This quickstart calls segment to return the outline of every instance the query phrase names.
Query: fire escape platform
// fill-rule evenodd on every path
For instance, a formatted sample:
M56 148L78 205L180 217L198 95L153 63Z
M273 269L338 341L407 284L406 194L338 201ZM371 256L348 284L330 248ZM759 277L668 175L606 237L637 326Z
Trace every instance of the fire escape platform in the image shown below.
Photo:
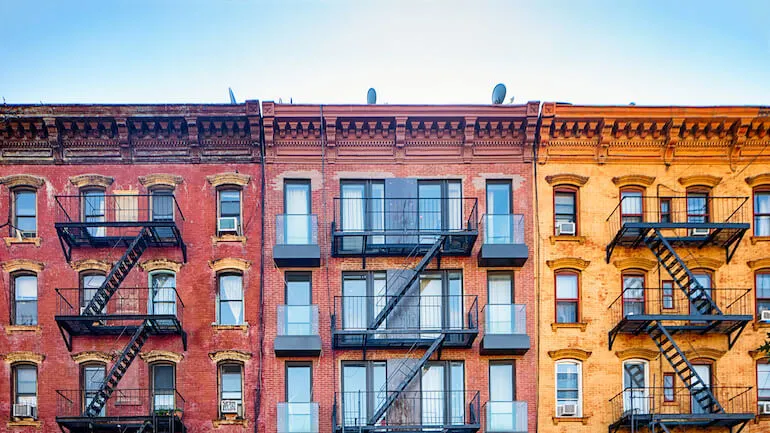
M158 335L185 335L180 319L175 315L155 315L123 314L117 315L107 314L109 315L55 316L58 327L72 336L95 335L112 335L131 334L139 328L144 321L149 321L153 324L151 334Z
M719 223L715 222L697 223L684 223L635 222L637 223L626 222L620 227L610 245L629 247L639 247L644 246L642 240L650 230L659 229L672 246L709 246L728 247L739 240L750 227L750 223ZM705 233L709 234L698 235L692 233Z
M671 331L679 333L680 332L723 334L729 334L744 326L753 320L752 315L698 315L694 314L690 315L685 314L679 315L636 314L624 316L621 320L613 329L610 333L637 334L645 332L650 324L657 321L666 322L676 322L676 324L667 324L666 328Z
M336 230L333 225L332 238L332 255L336 257L396 256L425 255L432 247L436 239L440 236L445 236L445 242L442 249L441 254L445 256L470 256L478 235L478 230L456 231L400 231L396 234L384 231L378 232L368 231L360 232L342 231Z
M441 425L431 425L373 425L351 426L337 426L336 431L340 433L380 432L385 433L406 433L429 432L464 433L474 433L480 430L480 424L463 424Z
M718 427L729 428L744 424L755 419L754 413L724 413L702 414L693 413L673 414L635 414L627 413L610 425L610 431L614 431L622 428L629 428L633 425L646 425L652 422L663 423L670 427L676 426L687 427Z
M368 349L409 348L414 347L427 348L434 342L438 333L446 334L442 347L470 348L478 335L478 329L468 329L456 330L446 329L433 331L429 329L423 330L411 330L407 329L389 330L345 330L333 328L332 332L334 349Z
M117 245L128 246L142 228L147 228L152 235L147 239L150 247L184 247L184 242L179 228L174 221L131 221L129 222L58 222L54 224L61 241L71 248L78 247L113 247ZM104 235L93 235L95 230L101 230L105 231Z
M66 417L57 417L56 420L59 426L66 429L71 433L136 433L143 430L141 430L145 423L149 422L153 423L154 428L145 430L153 432L161 431L164 432L185 433L187 430L181 419L177 416L158 416L148 415L146 416L115 416L93 417L80 416Z

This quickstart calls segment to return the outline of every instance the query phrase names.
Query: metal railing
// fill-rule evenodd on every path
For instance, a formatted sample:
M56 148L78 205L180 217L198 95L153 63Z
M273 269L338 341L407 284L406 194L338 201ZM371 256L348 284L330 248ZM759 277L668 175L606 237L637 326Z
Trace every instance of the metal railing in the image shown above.
M177 223L184 220L184 216L175 197L172 193L164 193L160 194L99 194L59 195L54 197L58 206L56 222L65 223L87 223L96 226L100 223L110 224L115 223L148 222L164 222L173 221Z
M144 389L116 389L111 396L103 410L101 417L150 417L154 415L161 416L175 416L180 419L184 416L185 400L176 389ZM56 414L57 418L74 418L83 417L90 401L96 394L96 390L77 389L79 390L56 390L57 407Z
M682 415L691 414L695 417L708 413L693 397L687 387L628 387L609 400L612 408L613 420L620 421L635 416L641 416L654 414L675 415ZM743 414L754 414L754 397L751 392L752 387L713 386L709 388L719 403L724 409L724 415ZM718 413L709 413L712 416L720 417Z
M179 322L183 322L184 304L175 288L119 287L112 296L103 312L104 316L174 316ZM95 288L57 288L57 316L79 316L89 303L90 297L99 289Z
M306 402L302 403L296 402L279 402L277 405L277 433L317 433L319 429L319 404L316 402Z
M482 222L483 244L524 244L524 215L518 214L486 214L482 216Z
M277 336L297 336L318 335L319 311L317 305L279 305L277 308Z
M311 214L280 214L276 216L276 245L318 245L318 226L317 215Z
M488 304L482 308L482 314L485 320L484 332L487 334L526 334L526 305L522 304Z
M480 403L478 391L405 391L401 392L382 418L376 421L375 426L429 428L446 428L451 430L452 426L480 425ZM339 392L335 394L337 423L343 428L353 428L368 425L370 419L394 391L356 391L354 392Z
M485 429L486 432L514 433L524 433L528 432L528 409L526 401L488 401L485 405L485 416L486 414Z

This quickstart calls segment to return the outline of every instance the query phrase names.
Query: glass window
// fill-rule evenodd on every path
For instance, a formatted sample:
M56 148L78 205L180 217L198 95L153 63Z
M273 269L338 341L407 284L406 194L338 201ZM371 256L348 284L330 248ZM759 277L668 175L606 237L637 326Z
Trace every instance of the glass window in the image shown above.
M175 273L168 271L153 272L150 276L150 293L151 301L149 304L149 313L156 315L176 315L176 309Z
M106 375L106 367L103 365L86 365L82 367L81 375L83 381L84 397L83 403L84 407L84 411L91 403L104 383ZM99 416L105 416L105 407L102 407Z
M581 416L582 412L581 402L582 398L581 379L581 363L574 361L564 361L556 364L556 398L557 408L568 404L572 404L576 405L576 416Z
M674 373L664 373L663 379L664 379L663 385L664 401L671 402L675 400L675 378Z
M577 323L579 312L579 299L578 274L570 272L556 273L556 323Z
M624 316L636 314L644 314L645 310L644 287L644 275L623 275L623 302Z
M643 195L642 191L636 190L623 190L620 192L621 202L621 217L622 223L637 223L643 221Z
M766 363L758 363L757 368L758 399L760 401L766 402L770 402L770 364Z
M660 208L660 223L672 223L672 218L671 199L669 198L661 198L659 202Z
M220 367L220 375L221 391L220 400L234 400L242 404L242 367L238 364L225 364Z
M35 366L31 365L18 365L13 368L14 378L14 404L20 404L32 406L37 406L37 371Z
M311 366L302 364L288 364L286 372L286 398L287 402L297 402L306 403L312 401L312 389Z
M220 218L236 218L235 231L240 233L241 227L241 189L222 189L218 191L218 209ZM230 228L222 226L223 232L225 228Z
M704 192L687 192L687 223L704 223L709 221L708 208L708 193Z
M285 327L284 329L285 335L312 335L314 332L312 328L311 285L311 274L306 272L286 272L285 315Z
M514 243L513 235L514 237L513 227L511 183L510 181L488 181L486 188L486 201L487 211L485 225L485 237L484 242L491 244L507 244Z
M155 189L151 191L152 221L173 221L174 217L174 203L173 192L168 189Z
M343 425L349 426L367 425L368 419L387 397L387 392L383 392L386 382L386 363L379 361L371 361L368 362L345 363L342 368L343 410Z
M81 314L90 303L93 297L106 279L105 275L97 274L86 274L81 276Z
M309 180L291 180L285 182L284 189L284 208L286 221L284 226L286 243L303 245L312 244L311 204L311 184Z
M157 364L152 366L153 402L154 410L175 410L175 396L174 385L175 381L174 374L174 366L166 364Z
M755 277L757 305L757 317L761 317L761 311L770 310L770 271L763 271L761 272L757 272Z
M554 224L555 230L561 222L575 223L577 222L576 215L576 204L577 194L575 191L565 190L557 190L554 195Z
M105 194L103 190L87 190L82 192L83 202L83 212L84 222L89 223L106 222L105 205ZM106 233L106 226L93 226L86 229L91 237L104 237Z
M509 272L496 272L488 274L488 302L486 316L485 318L487 323L486 332L492 334L513 334L523 330L516 329L516 321L513 303L513 274Z
M13 325L37 325L38 321L38 296L37 277L34 275L18 275L13 278L14 300L14 304Z
M219 278L219 324L224 325L242 325L244 321L243 290L242 285L242 276L239 274L221 274Z
M662 282L662 305L663 309L674 309L675 305L674 304L674 290L673 281L667 280Z
M758 191L754 193L754 236L770 236L770 191Z
M14 206L13 225L19 232L22 237L35 237L37 233L36 230L37 226L36 217L36 192L33 190L18 190L14 192Z

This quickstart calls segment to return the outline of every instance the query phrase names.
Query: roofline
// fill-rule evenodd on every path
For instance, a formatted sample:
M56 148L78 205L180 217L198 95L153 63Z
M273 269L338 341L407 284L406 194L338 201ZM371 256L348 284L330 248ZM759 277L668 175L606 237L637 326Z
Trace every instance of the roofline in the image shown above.
M764 116L770 116L770 106L749 105L715 106L652 106L624 105L577 105L554 102L545 102L541 111L542 117L586 117L619 118L662 117L670 118L691 117L701 117L716 118L721 117L750 118Z

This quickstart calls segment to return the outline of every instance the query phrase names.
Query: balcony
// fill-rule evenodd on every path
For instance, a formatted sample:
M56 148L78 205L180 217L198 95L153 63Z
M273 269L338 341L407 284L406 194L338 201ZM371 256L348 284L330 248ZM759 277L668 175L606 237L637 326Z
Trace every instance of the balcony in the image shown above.
M401 256L424 255L442 234L447 237L442 250L442 255L469 256L478 234L477 198L383 198L371 199L349 198L335 198L334 203L334 220L332 224L332 255L337 256Z
M485 432L490 433L528 433L528 417L527 402L523 401L488 401L485 406L485 413L486 417L485 428Z
M478 312L477 297L468 295L446 296L412 296L408 295L401 298L382 324L376 329L369 329L369 324L394 296L355 296L335 297L334 315L332 319L332 332L334 348L341 349L429 347L440 334L446 334L443 347L470 347L478 334Z
M644 240L651 230L658 229L666 240L673 246L697 247L714 246L725 248L728 262L748 228L751 215L751 208L748 197L716 197L694 194L689 196L669 197L641 196L627 196L622 199L607 219L611 242L607 246L607 262L617 246L632 248L645 247Z
M105 407L101 416L91 418L83 414L92 395L91 391L81 390L56 390L56 420L60 428L65 428L71 433L105 433L109 432L136 433L143 431L168 432L187 432L183 419L185 407L185 400L176 390L130 389L116 389Z
M280 402L277 405L277 433L317 433L319 430L319 404L315 402L300 403L294 402L290 403Z
M318 323L319 313L317 305L278 305L277 320L278 325L277 334L274 344L275 356L319 356L321 351L321 341L318 329Z
M393 431L416 432L441 431L451 433L472 433L480 430L480 403L478 391L423 391L403 391L385 414L378 420L370 419L392 391L369 391L336 393L333 414L333 423L337 432L359 433L363 431Z
M318 224L316 215L300 214L281 214L276 216L276 243L273 249L273 257L276 267L320 267L320 248L318 242Z
M86 193L81 195L55 196L55 200L58 206L55 227L67 259L71 259L71 249L84 246L113 248L121 245L126 248L144 227L149 229L150 235L148 242L154 247L181 247L186 261L186 246L182 238L182 225L184 217L175 198L171 193L161 194L111 195Z
M664 321L667 329L674 332L719 333L728 335L730 348L746 325L753 320L752 297L750 289L715 288L709 289L712 298L723 314L703 315L693 306L685 293L677 288L626 288L613 302L609 307L609 314L614 325L613 329L609 332L610 348L618 334L638 334L644 332L653 321Z
M486 355L497 354L503 354L522 355L530 349L530 338L527 334L526 327L526 306L519 304L487 304L482 310L482 314L485 320L484 333L480 349L482 354Z
M528 258L528 248L524 240L524 216L517 214L487 214L482 216L482 231L483 241L478 258L479 266L490 267L519 267L524 265Z
M725 427L730 428L744 424L754 419L754 405L751 387L731 387L713 386L710 390L724 410L720 411L715 407L713 411L706 411L693 400L687 387L676 387L672 388L654 387L627 388L615 396L610 401L613 422L610 426L610 432L635 425L640 426L653 422L664 423L667 427L684 426L688 429L702 427Z

